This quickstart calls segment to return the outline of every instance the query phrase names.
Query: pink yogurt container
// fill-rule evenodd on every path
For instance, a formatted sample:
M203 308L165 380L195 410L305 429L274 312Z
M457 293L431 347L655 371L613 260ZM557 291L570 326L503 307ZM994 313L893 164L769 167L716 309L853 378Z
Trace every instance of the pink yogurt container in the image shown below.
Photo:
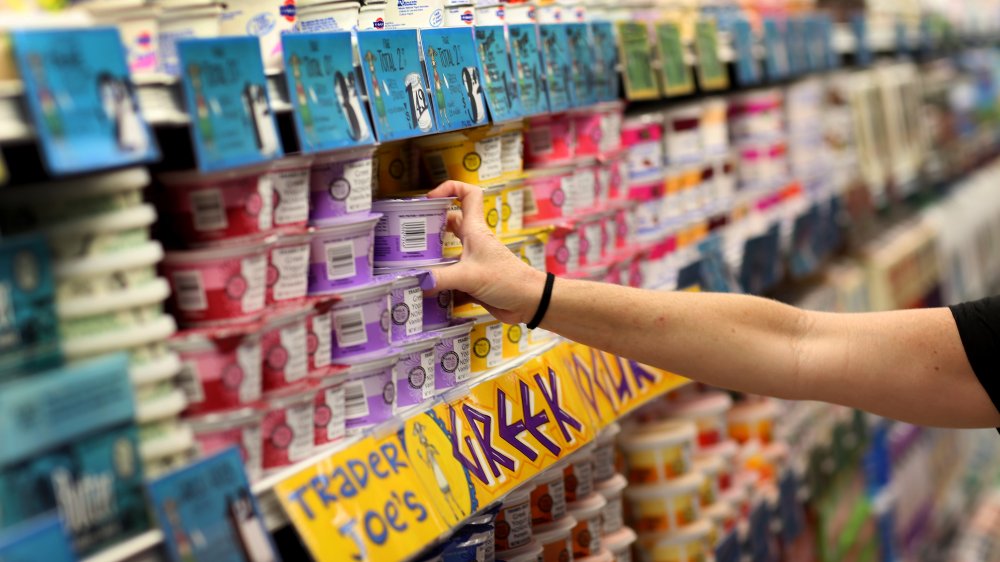
M622 142L627 151L628 163L628 184L639 184L662 180L664 172L663 131L662 117L655 114L642 114L625 120L622 133Z
M267 267L268 244L259 243L251 245L219 247L200 250L168 252L161 265L161 271L171 284L171 304L175 317L182 326L199 326L258 320L264 310Z
M598 205L598 196L599 186L597 177L599 167L595 158L583 158L577 160L574 165L573 192L575 199L572 207L577 214L584 213L594 210Z
M332 321L329 306L318 306L306 317L306 346L308 357L309 374L314 377L325 377L332 368Z
M625 104L620 100L602 103L595 107L600 116L601 137L599 147L599 153L604 154L619 151L622 145L622 128Z
M600 264L605 254L605 249L604 245L606 241L604 230L603 217L599 215L591 215L577 221L576 226L579 239L579 266L592 266Z
M291 387L265 395L266 405L266 412L261 423L262 447L262 466L265 471L290 465L306 458L311 455L314 449L314 428L315 398L317 382L309 380L304 384Z
M470 335L475 323L471 321L462 321L450 326L432 331L437 338L435 346L435 391L439 394L467 381L471 375L471 344Z
M331 320L334 336L331 355L335 363L349 357L369 354L387 349L391 341L391 316L389 307L392 279L381 279L364 286L354 288L341 294L341 299L331 307Z
M574 206L575 200L575 175L573 167L561 167L526 171L525 185L531 192L531 197L534 202L533 206L526 204L525 219L525 224L542 224L561 219L573 217L575 211Z
M174 172L161 175L159 179L167 188L164 192L163 209L171 227L176 230L184 243L191 246L198 246L225 241L229 242L264 236L272 230L273 221L272 189L267 167L258 167L236 171L205 174L196 171Z
M345 390L345 422L348 434L356 434L362 430L392 418L396 410L396 367L399 360L399 352L394 350L386 350L382 352L360 357L349 358L343 361L351 366L346 375Z
M182 332L169 339L168 346L179 355L183 367L179 377L188 400L187 414L196 415L243 408L255 404L260 398L262 390L261 377L261 349L259 335L242 331L215 338L200 333Z
M529 118L524 135L524 162L529 167L534 167L566 163L572 159L576 152L575 142L576 138L574 120L565 115L556 115L552 116L542 116Z
M316 391L314 402L314 446L319 447L338 441L346 436L345 413L345 402L344 373L322 379Z
M580 267L580 238L575 223L562 223L555 227L545 248L546 256L546 268L548 272L558 275L576 272Z
M201 455L207 456L233 446L238 448L245 467L248 479L253 483L261 478L262 469L261 446L262 448L261 427L263 412L256 408L248 407L237 410L189 418L186 420L193 432Z
M267 285L265 296L265 301L268 306L277 305L288 305L298 303L305 299L308 289L308 278L310 255L310 236L306 234L280 235L270 248L268 256Z
M316 157L311 166L309 184L309 223L316 225L321 225L348 215L369 213L372 205L373 163L374 148L370 147L344 151L339 151Z
M374 255L375 265L379 267L392 267L420 265L437 263L443 259L443 241L446 224L447 213L455 198L419 198L417 199L391 199L374 201L373 209L382 215L374 230Z
M307 318L312 310L301 310L270 319L261 330L262 385L265 393L287 388L300 384L309 374L308 340L307 335Z
M607 202L626 199L628 190L627 182L628 174L624 150L603 157L598 172L599 193L602 201Z
M312 156L290 156L278 160L272 163L269 174L272 189L273 209L273 226L282 231L297 232L305 230L309 218L310 200L310 168L312 161Z
M399 361L396 367L396 407L402 408L419 405L432 398L435 394L435 348L438 338L431 334L394 345L394 349L400 352Z
M601 145L603 137L602 124L602 115L597 111L590 110L567 115L567 119L572 119L574 125L576 137L576 143L575 156L597 156L601 151Z
M316 295L334 293L371 282L373 278L373 261L372 256L375 225L381 215L372 214L356 217L346 218L340 223L327 225L312 232L310 240L310 260L308 276L308 295Z

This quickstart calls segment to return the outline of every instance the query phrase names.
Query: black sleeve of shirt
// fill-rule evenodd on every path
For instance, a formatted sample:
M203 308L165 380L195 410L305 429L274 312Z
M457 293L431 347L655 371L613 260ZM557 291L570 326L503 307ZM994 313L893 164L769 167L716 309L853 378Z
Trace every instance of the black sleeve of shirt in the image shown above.
M950 307L969 361L977 377L991 399L995 407L1000 411L1000 295L955 305Z

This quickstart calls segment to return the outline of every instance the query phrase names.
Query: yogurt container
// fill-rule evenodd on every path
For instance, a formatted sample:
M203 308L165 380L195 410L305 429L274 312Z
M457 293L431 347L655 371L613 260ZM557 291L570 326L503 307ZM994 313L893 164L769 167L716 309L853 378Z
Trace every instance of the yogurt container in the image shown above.
M167 187L163 192L163 207L173 231L177 232L183 242L191 246L201 246L222 241L229 242L258 238L270 233L273 227L273 197L271 181L267 168L258 166L253 168L235 171L206 174L196 171L176 172L159 175L159 180Z
M296 11L294 3L256 0L227 0L221 18L220 33L225 36L235 36L244 35L258 38L265 71L280 71L283 67L281 36L294 28Z
M461 5L459 6L446 6L443 11L444 17L444 25L447 27L459 27L472 26L476 25L475 11L471 5Z
M391 342L390 333L391 316L389 309L389 295L392 289L392 281L383 279L364 286L354 288L341 294L341 299L331 307L331 320L334 336L331 355L335 362L350 356L363 355L388 348Z
M311 166L309 183L310 187L309 222L315 225L321 225L344 216L358 214L364 215L370 212L372 205L373 171L373 147L334 152L316 157Z
M572 205L574 212L578 213L587 213L595 210L599 186L597 182L598 167L595 159L591 158L585 159L578 159L574 166L574 178L573 195L575 199Z
M172 289L171 302L174 315L183 326L197 326L252 321L260 317L264 309L267 268L268 244L258 244L209 248L200 250L167 252L161 266L161 273L169 280Z
M699 473L691 473L667 483L643 485L632 485L625 491L630 507L629 512L637 530L641 533L668 531L676 531L698 520L700 516L700 505L699 494L705 478Z
M535 486L531 493L531 518L533 530L564 518L567 513L563 471L563 467L557 464L540 473L534 481ZM567 528L567 540L569 533L575 523ZM536 536L537 541L545 543Z
M577 210L574 206L577 200L575 195L576 177L572 167L558 167L538 170L528 170L525 175L525 187L531 193L525 192L525 214L524 221L529 224L547 223L560 219L573 217Z
M530 544L532 539L531 486L521 486L508 494L503 498L501 507L497 514L495 521L495 539L497 551L506 551L520 548Z
M516 181L521 179L524 166L524 150L523 125L521 121L510 121L500 126L502 179L506 182Z
M396 368L400 354L396 350L378 354L344 359L351 367L347 373L344 386L345 394L345 421L348 434L354 434L362 430L392 418L396 410Z
M148 283L101 297L79 298L57 302L57 312L59 319L59 333L62 340L67 341L96 335L121 333L160 317L164 313L162 304L170 292L168 284L163 279L154 279Z
M283 231L298 232L303 231L308 224L310 205L310 168L312 161L312 156L290 156L278 160L272 163L269 171L270 181L272 188L273 212L273 224L275 228Z
M675 479L688 473L692 466L692 452L696 431L694 423L681 421L668 421L645 424L629 428L619 440L627 465L626 476L629 482L636 484L663 482Z
M577 232L579 239L579 267L598 266L606 255L605 246L606 238L604 230L603 217L596 215L592 215L577 221Z
M471 349L471 374L480 374L499 366L503 361L503 347L504 331L502 322L489 315L476 318L470 335Z
M727 125L728 107L726 100L720 97L706 99L702 104L701 127L701 145L705 156L709 158L726 155L729 149L729 134Z
M773 401L765 399L763 400L750 400L738 403L727 413L727 420L729 428L729 436L741 444L752 440L756 440L766 444L771 442L773 437L773 425L778 412L776 405Z
M655 114L641 114L625 119L623 124L622 135L622 144L626 148L628 173L627 179L629 184L640 184L658 181L662 180L664 174L663 133L662 116Z
M220 22L221 8L219 4L212 3L206 4L198 4L191 2L197 5L179 6L172 6L162 11L159 20L159 48L160 70L166 74L177 76L181 74L180 62L177 53L177 42L185 39L218 37L220 33Z
M304 33L339 31L349 31L357 27L359 23L359 16L360 2L333 1L333 2L301 3L296 12L296 19L295 28L297 32Z
M552 233L548 242L545 246L545 254L546 271L558 275L577 272L580 265L580 238L575 223L565 223L556 226Z
M233 446L238 448L247 472L248 479L252 482L259 480L262 472L262 449L261 426L263 412L255 408L248 407L230 411L187 418L186 421L193 431L201 456L207 456Z
M262 376L264 393L299 385L309 374L308 362L306 318L310 313L309 309L276 317L268 321L261 330Z
M573 528L571 541L574 560L584 557L595 556L601 549L601 535L602 531L601 514L606 505L606 501L600 493L592 493L582 497L576 502L568 503L569 514L577 521L577 525Z
M599 104L596 108L600 115L600 125L601 131L599 147L599 153L603 155L617 151L621 148L622 132L625 104L622 100L616 100Z
M502 138L499 130L485 127L467 131L435 135L415 140L414 145L419 152L423 170L429 180L435 185L450 179L487 187L503 182Z
M425 301L421 284L421 273L416 271L391 274L387 277L392 278L392 287L390 295L391 336L392 342L399 342L422 333L424 328L424 305Z
M503 332L502 355L505 360L511 360L519 357L526 352L530 345L530 340L527 328L522 324L507 324L503 323L502 328Z
M345 413L346 409L345 402L344 374L339 374L322 379L318 385L314 400L314 445L319 448L344 438L346 434Z
M157 346L176 332L176 324L172 316L161 315L129 330L112 333L102 333L61 342L61 350L66 359L74 361L112 352L123 351L128 353L130 362L136 366L162 356ZM45 361L58 360L58 353L54 356L46 354Z
M312 232L310 242L310 260L308 280L308 295L314 295L334 293L366 284L373 280L373 257L374 229L380 215L372 214L343 220L341 223L327 225Z
M150 241L149 228L156 219L155 209L150 205L144 204L112 213L97 215L70 220L46 227L42 232L46 235L52 258L58 261L69 259L81 259L123 252L146 244Z
M722 463L722 468L715 476L718 482L719 492L727 491L731 486L733 482L733 476L732 472L737 465L736 458L740 450L739 444L732 440L728 440L718 444L697 450L694 457L695 464L716 458L720 459Z
M528 167L532 168L542 166L566 163L572 159L576 152L576 141L575 124L573 120L561 116L544 116L532 117L528 119L524 134L524 160Z
M727 438L726 414L732 406L732 400L726 392L710 392L701 395L697 395L679 402L671 403L666 412L670 417L692 421L697 425L697 448L700 449L718 444Z
M704 481L699 492L700 500L702 507L706 507L715 503L719 500L721 489L721 481L725 475L726 480L730 478L728 474L729 470L724 460L721 456L702 457L694 462L694 470L704 476Z
M686 562L704 560L708 560L713 551L708 541L712 526L709 521L703 520L684 528L668 533L661 533L644 536L639 541L641 548L645 555L643 559L652 562Z
M601 123L601 115L598 111L588 110L567 115L568 118L573 120L576 137L575 140L575 156L597 156L601 151L601 146L603 134Z
M310 255L310 236L306 234L279 236L270 248L268 255L267 286L265 294L265 301L268 306L277 305L287 305L301 302L306 297L308 290Z
M262 390L260 337L250 331L239 331L217 338L195 332L180 333L169 341L169 345L180 357L182 368L178 378L188 400L187 413L193 415L245 408L254 405L260 398Z
M422 328L414 333L425 332L446 327L452 322L453 294L449 289L432 296L422 297ZM456 261L450 261L428 266L422 266L418 269L402 268L375 268L375 275L405 276L416 276L421 295L422 290L432 288L433 282L429 270L453 265ZM404 295L393 288L393 310L399 302L403 302ZM394 324L393 339L397 339L395 330L398 326ZM412 291L411 297L417 293Z
M615 562L614 556L608 549L600 549L590 556L574 557L574 562Z
M671 166L683 166L699 162L703 159L704 151L702 145L702 133L701 129L703 110L702 104L691 104L664 112L664 131L665 162Z
M453 198L418 199L401 199L379 200L374 203L374 209L381 214L374 231L374 256L375 264L380 267L395 267L409 265L420 265L439 262L443 259L443 236L445 231L448 208L452 205Z
M538 562L542 557L543 547L533 540L520 547L508 550L502 550L498 548L496 555L496 562Z
M596 482L602 482L615 476L618 471L620 463L615 448L615 439L621 431L620 424L613 422L600 431L595 441L595 446L592 459L593 465L593 480Z
M539 271L545 272L547 267L546 252L546 247L554 227L545 227L538 229L533 229L525 232L525 238L522 242L520 248L520 256L523 261Z
M525 195L526 187L519 181L519 182L507 184L503 189L501 203L501 225L500 234L506 235L519 233L524 228L525 204Z
M357 27L358 30L379 30L384 29L385 8L385 4L381 3L369 3L361 6L359 12L359 19Z
M630 528L624 527L616 532L602 536L601 539L602 545L610 552L613 557L614 562L632 562L632 558L631 549L637 538L636 533Z
M497 186L489 187L483 190L483 204L484 220L493 233L500 234L502 231L503 194L504 186ZM453 235L453 233L448 234Z
M473 328L473 323L469 321L463 321L448 327L435 330L431 332L439 338L435 346L435 391L439 394L467 381L471 376L471 332Z
M54 265L56 302L60 302L84 298L98 298L115 294L128 289L144 286L157 279L156 265L162 260L164 253L159 242L151 241L134 248L106 256L98 256L76 260L63 260Z
M396 407L403 408L413 406L424 403L435 395L435 347L437 343L437 338L433 336L426 336L407 342L398 343L393 347L400 352L399 361L396 367Z
M540 544L543 550L540 562L564 562L572 559L572 532L578 523L572 516L565 516L551 523L536 527L533 532L534 540Z
M585 445L568 457L568 462L564 469L564 476L566 499L567 503L572 503L590 495L594 489L593 466L593 456L596 449L596 444L592 442Z
M322 378L328 374L331 369L332 351L332 324L329 306L318 306L306 317L306 343L309 371L312 376Z
M399 5L387 4L385 16L385 29L437 28L443 25L443 4L441 0L426 0L428 1L410 2Z
M375 196L381 198L388 197L411 190L413 157L410 140L403 140L379 144L375 152L375 167L377 171L375 178Z
M617 474L611 478L600 482L594 487L602 495L606 502L601 514L602 528L602 534L607 535L617 532L624 527L623 493L628 483L624 476Z
M306 458L311 455L314 449L314 424L316 381L310 381L306 384L277 391L264 397L266 404L266 412L261 422L262 443L262 466L265 471L290 465Z

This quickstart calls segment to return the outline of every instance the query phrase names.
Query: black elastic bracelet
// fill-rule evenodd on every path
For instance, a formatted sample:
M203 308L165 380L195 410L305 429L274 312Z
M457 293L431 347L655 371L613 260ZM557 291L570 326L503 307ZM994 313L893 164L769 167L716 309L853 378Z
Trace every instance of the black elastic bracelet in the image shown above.
M530 330L536 329L542 321L546 313L549 306L553 290L555 275L551 273L547 273L546 280L542 296L537 310L533 318L526 326Z

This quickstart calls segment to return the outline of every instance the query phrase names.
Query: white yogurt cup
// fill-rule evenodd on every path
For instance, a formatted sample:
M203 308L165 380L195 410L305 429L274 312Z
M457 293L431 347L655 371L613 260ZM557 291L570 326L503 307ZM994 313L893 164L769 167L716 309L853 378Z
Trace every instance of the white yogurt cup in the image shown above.
M298 9L295 27L297 32L309 33L335 31L350 31L359 25L359 11L361 6L359 2L321 2L304 4Z

